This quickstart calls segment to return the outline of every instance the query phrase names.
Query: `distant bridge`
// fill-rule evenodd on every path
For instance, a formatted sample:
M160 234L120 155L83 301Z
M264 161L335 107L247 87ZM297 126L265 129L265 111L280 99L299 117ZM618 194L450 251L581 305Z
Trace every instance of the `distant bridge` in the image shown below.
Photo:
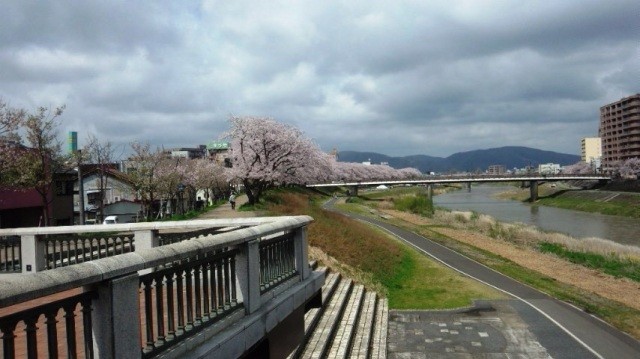
M337 182L307 185L307 187L349 187L353 189L353 194L357 195L359 187L364 187L384 185L394 186L395 185L429 185L429 196L432 196L432 190L431 185L438 184L463 183L470 184L476 182L484 183L495 182L516 182L514 181L528 182L531 193L530 201L535 201L538 197L538 184L542 182L549 182L579 180L600 181L605 182L611 180L611 176L595 174L547 174L505 175L483 175L474 174L463 176L430 176L419 179L409 180L383 180L348 182Z

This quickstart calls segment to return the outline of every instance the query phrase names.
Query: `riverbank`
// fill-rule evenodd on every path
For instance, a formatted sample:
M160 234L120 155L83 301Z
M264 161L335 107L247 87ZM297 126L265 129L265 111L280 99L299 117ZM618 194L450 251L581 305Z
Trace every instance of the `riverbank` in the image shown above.
M503 224L486 226L495 235L484 234L469 223L473 219L485 224L493 223L484 217L468 212L437 211L433 219L395 210L391 201L394 196L411 196L411 192L403 188L382 193L367 193L368 198L359 198L353 203L340 205L345 209L378 218L384 216L394 224L427 237L455 250L476 261L593 314L636 338L640 338L640 284L629 279L620 278L564 260L552 254L541 252L526 244L530 239L519 242L509 241L516 232ZM269 214L285 215L302 214L311 215L315 220L309 228L310 254L327 266L331 266L373 289L389 296L392 307L430 309L463 306L472 299L494 297L499 294L476 282L455 274L405 248L386 234L362 223L340 215L322 210L321 205L328 198L303 190L277 193L278 201L267 205ZM414 188L413 192L424 190Z
M549 206L573 210L634 218L640 218L640 193L634 192L626 192L603 190L581 190L568 186L560 184L555 186L549 183L539 186L539 198L535 203L539 205ZM515 187L497 195L498 198L515 200L523 202L528 201L530 193L528 188L520 188Z
M303 214L312 216L315 220L309 225L308 234L311 257L331 268L344 274L389 299L389 308L394 309L449 309L471 306L474 299L496 299L506 297L502 293L458 273L420 254L387 233L345 216L322 209L322 205L328 198L308 191L291 189L271 192L276 201L266 204L270 215L294 215ZM423 278L432 278L426 282Z
M591 269L581 265L572 263L553 254L540 252L535 234L545 235L547 241L557 242L581 246L573 249L580 251L589 246L590 250L608 253L613 248L617 248L618 256L636 261L640 261L640 251L637 247L620 245L609 241L595 240L589 243L582 240L572 240L569 236L539 232L529 226L512 225L497 222L489 217L468 212L459 212L439 211L431 218L396 210L393 205L393 196L378 195L376 200L344 205L348 209L364 213L363 207L375 208L377 216L383 215L395 224L424 235L458 251L490 267L546 292L555 297L569 302L601 318L635 337L640 339L640 302L636 301L640 294L640 284L636 281L607 274L602 270Z

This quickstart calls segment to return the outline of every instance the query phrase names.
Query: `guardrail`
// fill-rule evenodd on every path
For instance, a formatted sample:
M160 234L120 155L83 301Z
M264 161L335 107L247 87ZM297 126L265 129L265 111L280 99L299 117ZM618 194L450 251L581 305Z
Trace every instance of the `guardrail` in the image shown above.
M64 248L51 253L79 252L71 265L53 268L30 274L14 274L0 277L0 349L4 358L49 356L53 357L153 357L213 325L231 325L235 320L260 310L263 304L288 287L305 280L310 274L307 257L306 226L313 220L307 216L214 220L132 225L127 227L99 226L103 230L126 230L135 234L129 246L136 251L115 255L110 246L89 246L85 241L95 243L94 239L73 239L78 231L100 234L94 226L86 226L20 229L8 234L6 230L0 234L25 237L49 236L44 243L56 234L66 239L54 243ZM178 242L156 247L140 248L141 232L146 232L148 241L157 244L162 236L179 238ZM111 256L98 258L81 257L86 248ZM110 240L116 247L127 248L125 241ZM112 235L99 238L124 238ZM43 257L50 258L45 249Z

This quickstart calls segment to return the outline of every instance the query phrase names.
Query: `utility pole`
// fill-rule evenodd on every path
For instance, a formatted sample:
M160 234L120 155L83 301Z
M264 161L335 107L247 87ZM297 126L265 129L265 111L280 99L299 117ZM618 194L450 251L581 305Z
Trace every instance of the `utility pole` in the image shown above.
M79 205L78 203L79 211L79 224L84 226L85 222L84 199L84 190L82 174L81 165L82 167L82 155L81 150L76 150L77 165L78 169L77 171L78 175L78 179Z
M83 183L81 165L82 167L82 151L77 148L77 131L70 131L68 138L69 152L71 156L75 159L77 167L78 183L78 190L79 200L78 204L79 218L79 224L84 226L85 222L84 201L84 188Z

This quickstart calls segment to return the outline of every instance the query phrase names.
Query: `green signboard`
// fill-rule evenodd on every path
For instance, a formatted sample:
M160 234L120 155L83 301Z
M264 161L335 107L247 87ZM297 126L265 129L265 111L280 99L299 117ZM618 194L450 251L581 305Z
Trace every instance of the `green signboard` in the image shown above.
M210 150L224 150L229 149L229 144L228 142L220 141L213 141L207 144L207 149Z

